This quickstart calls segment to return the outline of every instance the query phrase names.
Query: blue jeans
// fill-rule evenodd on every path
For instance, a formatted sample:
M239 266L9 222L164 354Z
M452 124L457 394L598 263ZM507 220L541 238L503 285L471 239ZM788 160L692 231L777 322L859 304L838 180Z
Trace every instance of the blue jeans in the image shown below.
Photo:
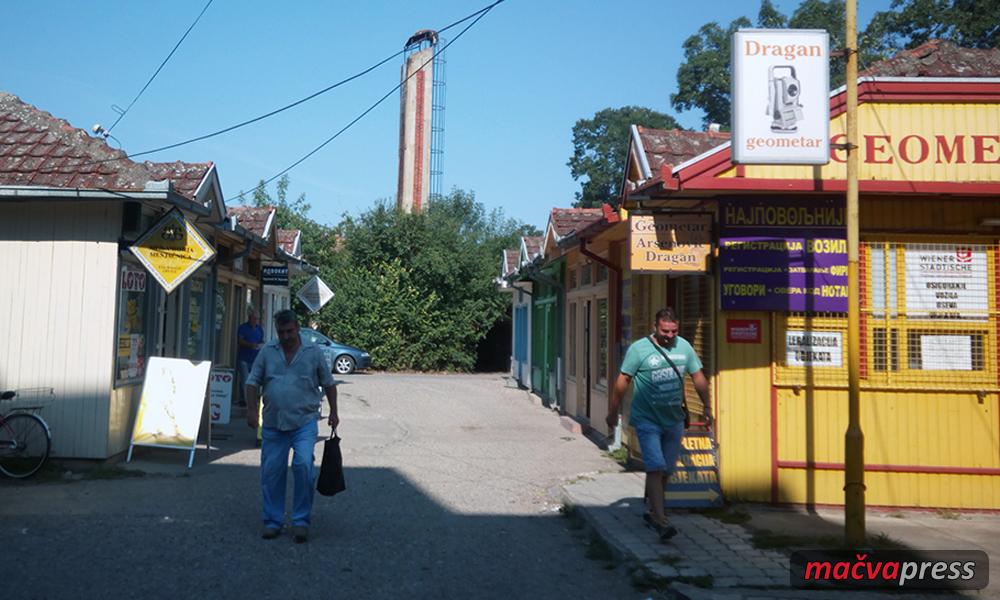
M647 423L640 423L634 425L641 451L645 472L664 472L664 477L668 477L675 471L684 432L684 423L680 422L670 427L662 427L658 425Z
M289 449L293 450L292 466L293 478L293 503L291 519L293 526L308 526L313 502L315 483L314 448L318 434L318 423L314 421L295 430L285 431L270 427L263 427L262 432L261 467L262 513L264 526L270 528L281 528L284 522L288 457Z
M246 404L245 391L245 387L252 364L242 360L237 361L238 380L237 385L238 389L237 398L241 404Z

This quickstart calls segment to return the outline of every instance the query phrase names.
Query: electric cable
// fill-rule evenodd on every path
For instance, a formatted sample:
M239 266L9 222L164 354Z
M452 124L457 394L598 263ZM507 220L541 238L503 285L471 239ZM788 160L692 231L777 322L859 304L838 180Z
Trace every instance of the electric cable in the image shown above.
M114 122L107 130L108 135L114 128L125 116L146 90L173 55L207 10L214 0L209 0L197 17L156 70L125 110L119 114L118 118Z
M371 72L404 53L406 48L347 78L343 79L300 99L268 112L224 128L178 142L143 151L127 154L125 156L93 161L73 166L77 167L135 158L183 146L215 137L263 120L293 108L363 76ZM473 18L477 20L505 0L497 0L491 4L472 13L436 31L441 33L457 26Z
M496 0L494 3L474 14L478 14L473 21L464 28L452 39L445 44L409 75L373 104L333 135L299 159L273 176L257 184L254 188L265 186L288 172L309 158L349 129L355 124L393 95L407 82L456 41L496 6L506 0ZM237 195L225 200L226 203L238 199L243 199L248 192L242 192ZM471 15L462 21L472 18Z

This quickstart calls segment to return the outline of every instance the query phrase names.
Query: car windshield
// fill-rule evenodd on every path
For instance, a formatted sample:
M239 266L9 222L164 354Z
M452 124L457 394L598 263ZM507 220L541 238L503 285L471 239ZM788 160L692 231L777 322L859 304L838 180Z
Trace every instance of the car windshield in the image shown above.
M327 339L321 334L313 330L309 329L301 329L300 332L302 337L306 342L314 344L318 344L322 345L326 343Z

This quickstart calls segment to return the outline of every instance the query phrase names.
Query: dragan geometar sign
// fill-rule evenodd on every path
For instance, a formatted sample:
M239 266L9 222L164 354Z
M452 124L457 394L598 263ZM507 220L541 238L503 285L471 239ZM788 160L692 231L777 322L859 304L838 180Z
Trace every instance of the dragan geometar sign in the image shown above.
M732 162L739 164L826 164L829 159L829 35L823 30L775 30L741 30L733 34L732 43Z

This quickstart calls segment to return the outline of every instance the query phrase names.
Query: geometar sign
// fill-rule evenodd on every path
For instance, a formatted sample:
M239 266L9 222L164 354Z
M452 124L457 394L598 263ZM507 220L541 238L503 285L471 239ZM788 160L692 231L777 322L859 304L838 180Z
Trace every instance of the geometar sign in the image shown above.
M801 30L773 29L769 30L740 30L733 34L731 45L732 65L732 162L739 164L824 164L829 163L829 35L824 30Z
M712 224L712 216L708 214L669 214L637 215L633 214L629 216L630 224L630 268L633 273L691 273L708 271L708 258L711 254Z
M169 294L202 265L214 257L215 251L212 247L178 209L174 208L165 215L135 242L129 249Z

